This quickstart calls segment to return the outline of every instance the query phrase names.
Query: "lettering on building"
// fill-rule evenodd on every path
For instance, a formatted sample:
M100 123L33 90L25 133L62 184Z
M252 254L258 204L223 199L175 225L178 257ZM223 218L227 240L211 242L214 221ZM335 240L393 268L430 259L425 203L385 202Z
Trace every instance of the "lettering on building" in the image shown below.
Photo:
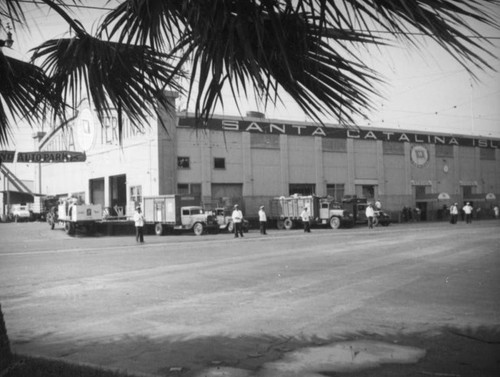
M261 121L233 120L213 118L204 123L204 127L208 129L223 131L248 132L253 133L285 135L302 136L316 136L330 138L381 141L420 144L428 144L454 146L463 146L498 149L500 146L500 140L492 139L444 135L425 134L409 132L399 132L387 130L378 130L348 129L339 127L327 126L320 126L300 124L279 123L267 121ZM186 117L179 119L179 127L196 127L196 118Z

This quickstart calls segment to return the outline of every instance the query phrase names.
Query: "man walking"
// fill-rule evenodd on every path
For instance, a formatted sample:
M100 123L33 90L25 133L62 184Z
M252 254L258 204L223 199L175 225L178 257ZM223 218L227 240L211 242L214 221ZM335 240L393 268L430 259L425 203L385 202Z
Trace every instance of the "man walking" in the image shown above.
M133 219L135 223L136 233L136 242L143 243L144 243L143 229L144 227L144 216L141 211L141 209L138 205L134 214Z
M453 203L455 204L451 205L449 209L450 213L450 223L452 224L456 224L458 219L458 203Z
M373 228L374 212L373 206L370 202L366 208L365 213L365 214L368 221L368 228L371 229Z
M264 206L260 206L259 213L258 211L259 218L260 232L262 235L266 235L267 217L264 208Z
M235 204L234 207L232 214L232 219L234 227L234 237L237 238L239 234L243 239L243 230L242 226L243 216L242 212L239 208L239 204Z
M472 222L472 214L473 208L470 204L470 202L467 202L465 206L462 209L465 215L465 221L468 225L469 224Z
M304 207L304 208L301 214L301 218L304 226L304 232L310 233L310 215L307 207Z

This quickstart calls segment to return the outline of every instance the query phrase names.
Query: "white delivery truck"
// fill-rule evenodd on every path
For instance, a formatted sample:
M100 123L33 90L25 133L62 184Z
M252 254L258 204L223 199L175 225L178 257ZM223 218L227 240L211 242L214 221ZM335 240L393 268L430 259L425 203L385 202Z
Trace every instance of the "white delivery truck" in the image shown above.
M67 234L72 235L75 233L77 228L86 228L87 233L92 233L95 227L96 222L102 220L102 206L99 204L83 204L74 198L68 198L70 199L60 200L59 204L57 208L57 213L51 213L48 219L49 225L53 230L57 222L62 225Z
M215 217L210 213L205 212L202 206L194 205L187 205L194 202L193 198L188 198L177 195L161 195L157 196L152 196L144 197L142 209L144 215L146 226L154 226L155 234L162 235L169 231L192 231L197 235L201 235L205 232L218 231L219 225Z

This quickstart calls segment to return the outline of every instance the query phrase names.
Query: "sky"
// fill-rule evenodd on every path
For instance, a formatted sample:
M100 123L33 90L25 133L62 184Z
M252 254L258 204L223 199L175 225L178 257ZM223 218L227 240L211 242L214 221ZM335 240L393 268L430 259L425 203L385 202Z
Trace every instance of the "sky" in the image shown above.
M377 87L383 96L374 100L375 110L368 114L368 119L359 118L357 124L362 127L385 128L419 131L438 132L500 138L500 60L491 60L492 65L496 71L473 70L479 80L474 80L464 67L433 43L422 41L423 45L419 50L402 45L364 52L362 56L370 66L379 72L386 83ZM29 60L30 54L28 50L50 38L67 37L67 26L58 14L44 7L33 9L26 13L31 32L19 29L14 32L15 43L12 49L5 53L19 59ZM252 99L238 98L238 105L243 115L248 111L260 111L265 113L267 118L294 121L312 121L287 96L283 95L284 104L264 109ZM31 136L33 130L24 124L14 129L14 147L18 150L30 150L35 146ZM95 22L105 13L105 10L92 9L75 9L76 17L82 21L89 32L95 26ZM224 91L225 109L218 108L216 114L233 115L240 115L238 108L233 102L231 93ZM492 43L491 50L494 56L500 57L500 31L486 29L482 31ZM84 3L89 6L103 7L104 0L89 0ZM181 97L177 107L192 110L191 105L186 103L186 99ZM338 123L337 119L324 117L324 122L332 124ZM497 20L500 16L500 6L496 11ZM109 8L118 1L112 0Z

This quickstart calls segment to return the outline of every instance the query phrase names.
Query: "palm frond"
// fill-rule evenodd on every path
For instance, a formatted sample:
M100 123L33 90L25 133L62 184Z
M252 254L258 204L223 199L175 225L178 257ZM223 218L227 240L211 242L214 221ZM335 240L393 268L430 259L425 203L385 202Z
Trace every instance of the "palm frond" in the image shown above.
M214 1L196 0L128 0L108 16L102 30L108 28L123 41L149 44L156 49L169 49L180 58L178 67L188 61L192 64L190 88L189 94L195 93L195 111L201 118L209 117L217 105L223 103L222 88L229 86L235 99L242 93L247 95L251 88L266 102L277 103L282 91L286 91L308 115L319 120L321 115L332 114L349 122L352 115L365 111L379 94L379 77L352 52L367 46L381 44L380 31L403 41L417 45L422 35L434 40L472 73L471 67L492 68L485 55L491 57L488 45L475 28L477 23L499 28L499 22L489 14L489 7L500 4L499 0L342 0L218 0Z
M112 109L117 110L120 121L125 113L133 124L138 126L150 116L158 112L159 106L166 106L163 96L163 91L167 88L175 91L182 92L182 87L177 83L177 79L182 73L175 69L167 62L169 57L164 54L157 53L148 47L104 41L100 40L89 35L81 35L75 38L54 40L48 41L36 48L33 56L34 60L42 59L41 67L51 79L51 87L55 94L61 97L64 102L72 103L75 108L83 97L90 98L95 106L98 114L101 119ZM118 125L120 136L123 125L121 120Z
M48 79L43 70L33 65L4 55L0 48L0 144L7 143L9 134L12 126L9 122L9 115L14 119L26 119L30 124L44 120L46 112L48 108L59 109L59 105L60 101L55 101L53 96L48 90Z

